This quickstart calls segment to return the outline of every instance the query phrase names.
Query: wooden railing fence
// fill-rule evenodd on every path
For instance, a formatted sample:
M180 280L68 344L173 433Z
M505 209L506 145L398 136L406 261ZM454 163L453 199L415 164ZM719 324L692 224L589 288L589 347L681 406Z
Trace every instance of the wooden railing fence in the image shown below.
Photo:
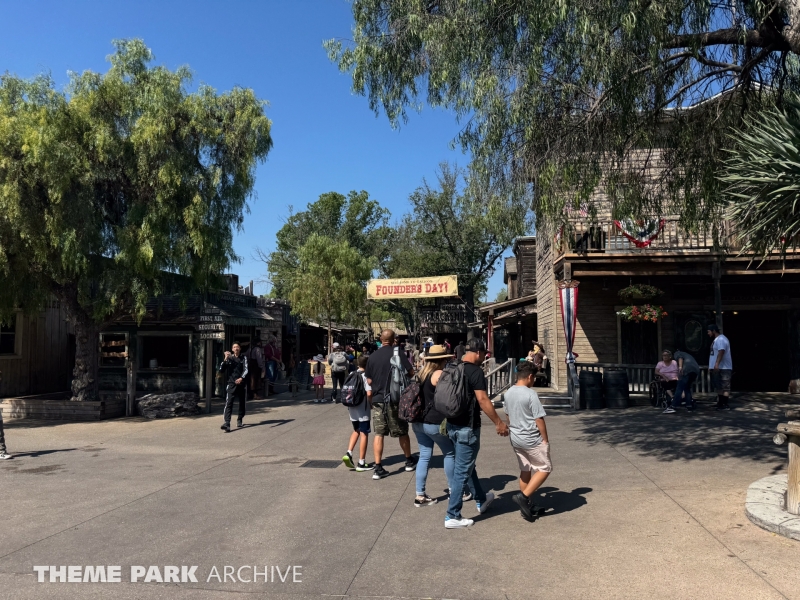
M575 363L577 374L582 370L597 371L602 372L606 369L625 369L627 373L629 382L629 391L633 393L649 393L650 384L655 378L654 369L656 365L640 364L589 363ZM707 366L700 366L700 375L692 386L692 393L699 393L701 394L710 393L712 389L710 378L709 370Z

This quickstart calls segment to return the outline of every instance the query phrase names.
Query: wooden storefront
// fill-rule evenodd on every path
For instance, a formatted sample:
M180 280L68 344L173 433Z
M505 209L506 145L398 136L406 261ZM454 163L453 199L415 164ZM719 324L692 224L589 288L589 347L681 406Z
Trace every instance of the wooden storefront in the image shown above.
M17 312L11 323L3 324L0 330L0 398L62 392L69 390L75 354L75 343L74 330L67 320L66 313L57 299L51 299L44 310L36 314L26 315L21 312Z

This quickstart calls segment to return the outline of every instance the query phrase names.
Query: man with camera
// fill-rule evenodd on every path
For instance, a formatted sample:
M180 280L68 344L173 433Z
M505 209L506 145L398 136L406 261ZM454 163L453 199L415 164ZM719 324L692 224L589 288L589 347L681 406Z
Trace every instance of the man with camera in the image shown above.
M220 366L219 370L226 378L226 401L224 411L224 423L220 428L226 432L230 432L230 423L234 399L239 398L239 408L237 425L240 429L243 425L242 421L245 415L245 409L247 386L248 364L247 358L241 352L241 346L237 343L233 343L232 352L225 351L224 359Z

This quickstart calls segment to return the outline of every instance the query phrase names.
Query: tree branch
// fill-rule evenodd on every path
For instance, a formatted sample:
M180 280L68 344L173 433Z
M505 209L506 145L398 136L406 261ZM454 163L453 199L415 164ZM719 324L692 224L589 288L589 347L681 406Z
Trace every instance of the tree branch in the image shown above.
M764 48L772 44L776 44L776 50L791 50L790 44L784 37L772 31L749 30L742 33L737 27L708 32L677 35L667 41L661 46L665 49L674 49L690 47L706 47L718 45L739 45L747 47L757 47Z

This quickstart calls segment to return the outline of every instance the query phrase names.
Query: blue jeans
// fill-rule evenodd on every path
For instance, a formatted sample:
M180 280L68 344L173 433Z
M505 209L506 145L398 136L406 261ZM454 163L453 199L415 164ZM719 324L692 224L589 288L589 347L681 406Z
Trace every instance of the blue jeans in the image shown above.
M486 495L479 483L475 465L480 446L480 428L452 426L449 422L447 426L448 435L454 446L454 470L450 490L450 497L447 512L448 517L454 519L461 519L462 495L465 487L474 488L473 492L476 502L481 503L486 500Z
M416 437L420 451L418 463L416 469L416 494L421 497L426 491L426 482L430 460L434 449L434 444L439 447L444 457L444 468L449 487L452 487L454 464L454 447L450 438L439 433L439 425L420 423L412 423L412 429Z
M693 384L697 377L697 373L687 373L679 379L675 390L672 405L673 408L678 408L680 405L682 396L685 394L685 399L687 408L694 408L694 403L691 389Z
M277 361L271 360L266 363L266 377L271 383L275 383L277 378L278 368L277 370L278 365Z

